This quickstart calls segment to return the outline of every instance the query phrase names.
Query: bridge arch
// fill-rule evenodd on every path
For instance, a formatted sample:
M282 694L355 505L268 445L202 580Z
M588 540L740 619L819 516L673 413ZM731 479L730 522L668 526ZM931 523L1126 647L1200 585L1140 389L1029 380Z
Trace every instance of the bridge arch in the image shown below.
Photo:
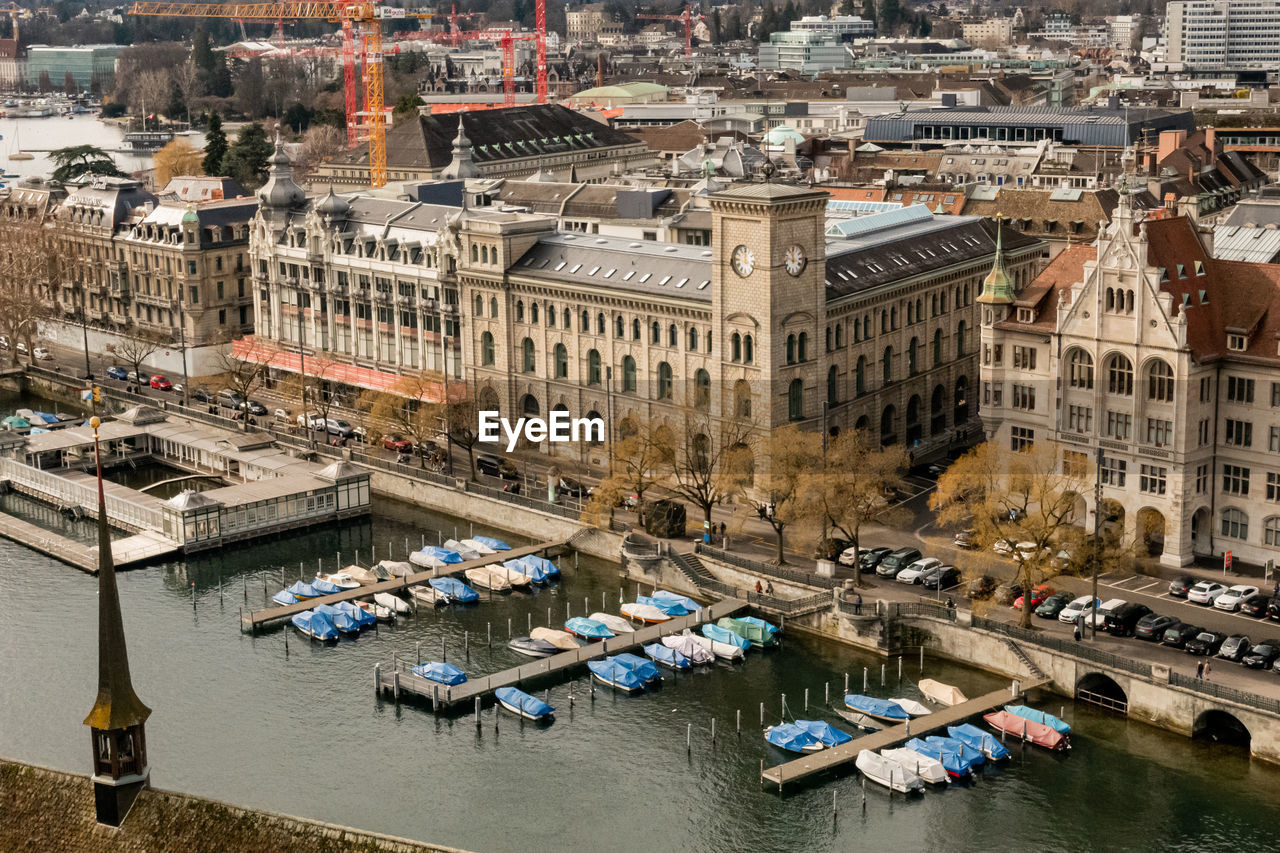
M1076 683L1075 698L1126 715L1128 710L1128 696L1123 687L1110 675L1100 672L1090 672L1081 676Z
M1193 738L1208 740L1229 745L1249 747L1252 737L1248 728L1240 719L1228 711L1212 708L1202 712L1197 716L1192 729Z

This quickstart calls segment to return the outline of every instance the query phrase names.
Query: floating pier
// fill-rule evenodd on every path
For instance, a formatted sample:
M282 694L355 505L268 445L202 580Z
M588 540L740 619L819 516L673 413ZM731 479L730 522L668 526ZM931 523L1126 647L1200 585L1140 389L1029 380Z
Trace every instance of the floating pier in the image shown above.
M435 709L439 710L460 704L468 704L498 688L517 685L526 680L561 672L584 663L637 648L642 645L658 642L661 637L735 614L748 607L748 603L728 597L688 615L674 617L668 621L643 627L636 631L612 639L589 643L578 649L557 654L490 675L469 680L459 685L446 685L389 667L375 669L376 692L398 698L402 694L411 694L431 701Z

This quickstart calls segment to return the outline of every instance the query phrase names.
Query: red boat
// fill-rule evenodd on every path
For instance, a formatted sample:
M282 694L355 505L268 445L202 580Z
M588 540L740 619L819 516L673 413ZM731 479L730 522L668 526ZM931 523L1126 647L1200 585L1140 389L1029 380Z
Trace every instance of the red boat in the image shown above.
M1003 710L999 710L982 716L984 720L995 729L1044 748L1056 751L1063 751L1070 748L1069 737L1046 725L1015 715Z

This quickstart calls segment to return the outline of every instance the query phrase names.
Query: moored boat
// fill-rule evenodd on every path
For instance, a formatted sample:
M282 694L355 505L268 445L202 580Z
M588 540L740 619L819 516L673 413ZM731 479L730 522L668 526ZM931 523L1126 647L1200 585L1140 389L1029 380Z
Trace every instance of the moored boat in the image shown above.
M643 646L644 654L655 662L676 670L688 669L692 667L692 662L680 652L661 643L655 643Z
M344 568L342 573L356 581L358 585L370 586L380 582L381 578L373 571L355 565L351 565Z
M395 617L395 613L389 608L372 602L364 601L355 601L355 605L373 616L376 621L392 621Z
M357 588L362 584L351 575L345 571L322 576L322 580L342 590L348 590Z
M701 628L703 636L715 642L726 644L736 647L743 652L750 648L750 641L742 637L735 632L716 624L703 624Z
M336 603L332 606L334 610L344 613L352 617L360 628L366 628L372 626L376 623L377 619L374 613L366 611L355 602L344 601Z
M661 641L664 646L680 653L694 664L704 664L714 662L715 654L707 647L698 642L698 638L688 635L681 634L664 636ZM740 653L741 650L733 649Z
M549 577L544 570L537 566L526 562L522 558L503 561L502 566L514 576L519 575L527 578L532 583L541 585L548 583Z
M963 742L982 753L986 759L994 761L1006 759L1011 756L1010 750L999 742L994 736L968 723L955 726L948 726L947 731L949 736Z
M844 696L845 705L851 710L862 713L877 719L893 723L897 723L909 719L908 713L895 703L885 700L858 694L848 694Z
M334 641L338 639L338 631L326 615L310 610L295 614L291 620L293 625L303 634L313 639L324 641Z
M741 622L757 626L769 634L774 635L781 633L781 628L767 621L755 616L736 617Z
M669 617L687 615L692 612L682 602L648 596L637 596L636 603L640 605L644 605L655 607Z
M511 561L507 561L501 564L495 564L485 567L492 573L500 575L512 588L529 589L533 586L534 581L530 575L506 565Z
M882 727L877 721L862 713L843 708L835 707L831 709L843 719L849 722L861 730L867 732L875 732L880 731Z
M764 734L765 740L772 745L781 749L802 754L818 752L824 749L824 745L808 732L796 725L789 723L782 723L765 729Z
M855 763L860 772L868 779L893 791L904 793L923 790L924 782L920 776L900 762L863 748L858 754Z
M463 558L456 551L441 547L427 545L410 555L410 561L417 565L424 565L429 568L437 564L455 564L463 562Z
M970 764L957 751L944 747L939 744L933 744L919 738L913 738L904 743L905 748L938 761L950 777L961 779L969 777L972 771Z
M536 627L530 633L530 639L542 640L550 643L558 649L564 651L569 651L582 647L583 643L569 632L545 627Z
M628 692L637 692L644 689L644 681L630 669L616 662L615 658L609 657L604 660L593 660L587 662L588 669L597 680L611 687Z
M561 573L558 567L551 561L538 555L530 554L520 558L522 562L540 569L551 579L559 577Z
M495 698L503 708L525 719L536 721L550 720L553 716L555 709L541 700L513 687L502 687L495 690Z
M450 602L467 603L473 603L479 601L479 593L464 583L452 577L433 577L428 580L429 585L436 590L442 592L449 597Z
M983 715L984 722L996 729L1042 747L1055 751L1062 751L1070 748L1069 737L1049 726L1003 710Z
M316 598L322 594L313 587L313 586L302 581L297 581L285 590L300 600L308 600Z
M958 754L960 758L968 764L972 770L985 764L985 756L980 751L973 748L963 741L951 737L929 736L924 739L929 744L947 749Z
M635 630L634 626L624 618L613 614L609 614L601 612L596 612L591 614L588 618L603 624L616 635L634 632Z
M918 690L928 699L938 704L950 707L967 701L967 697L956 687L931 679L922 679L918 684Z
M272 601L276 604L282 606L286 606L298 603L302 600L286 589L279 591L272 596Z
M549 641L528 637L516 637L509 641L508 648L520 654L531 657L549 657L562 651Z
M374 594L373 598L375 603L385 608L398 615L407 614L411 612L411 608L409 604L401 598L389 592L379 592Z
M942 762L935 758L905 747L891 749L887 748L880 751L882 756L898 762L918 775L927 783L936 784L948 784L950 780L949 775Z
M630 653L624 653L611 658L617 663L630 669L646 684L663 680L661 673L653 662L646 659Z
M635 602L627 602L620 607L620 612L625 616L630 619L648 624L656 624L668 621L672 618L654 605Z
M447 594L428 585L417 585L408 589L408 593L414 601L427 606L433 607L445 605L450 602L450 598Z
M465 672L453 665L446 662L430 661L430 662L412 667L413 674L426 679L450 686L464 683L467 679Z
M487 567L481 566L465 570L464 575L471 584L477 587L497 592L503 592L510 591L511 586L500 570L494 573Z
M688 613L693 613L703 607L695 601L687 596L665 590L658 589L654 591L651 598L662 601L678 603L682 605Z
M497 550L476 539L463 539L459 544L481 556L486 556L496 554Z
M718 658L731 661L744 659L745 653L743 646L731 643L721 642L710 637L696 635L688 628L680 636L690 637L693 641Z
M927 715L931 713L930 709L921 703L912 699L902 698L892 698L887 701L896 704L913 717Z
M332 595L344 591L341 587L323 578L317 577L310 582L312 589L319 595Z
M494 537L484 536L475 536L470 540L464 540L477 542L485 546L494 552L511 550L511 546L507 543Z
M1024 705L1005 705L1004 710L1012 714L1046 725L1062 734L1067 735L1071 734L1071 726L1056 716Z
M371 570L380 581L409 576L417 573L419 568L413 562L382 560Z
M796 720L794 724L807 732L826 747L831 747L850 742L853 738L850 734L838 729L823 721L807 720Z
M751 645L757 648L763 648L775 646L777 642L775 635L757 623L737 618L725 617L717 621L716 625L731 632L749 641Z
M361 626L358 620L349 613L327 604L319 604L314 608L315 612L326 616L338 631L342 634L354 636L359 634Z
M454 539L449 539L444 542L443 548L453 552L459 556L464 561L478 559L483 555L479 552Z
M573 617L566 621L564 629L578 638L589 640L614 638L614 633L602 623L594 620L582 617Z

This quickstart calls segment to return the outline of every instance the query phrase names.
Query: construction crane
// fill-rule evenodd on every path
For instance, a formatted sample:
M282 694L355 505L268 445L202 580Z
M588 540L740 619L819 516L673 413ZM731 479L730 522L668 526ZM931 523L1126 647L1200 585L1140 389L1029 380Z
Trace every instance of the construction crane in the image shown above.
M501 53L504 96L504 107L515 106L515 41L537 41L537 33L519 33L503 28L481 30L453 30L449 32L427 31L406 34L406 39L431 41L437 43L450 43L455 45L463 41L489 41L498 43ZM546 103L545 75L543 75L542 85L539 89L538 103Z
M691 56L691 35L692 23L696 20L701 20L703 15L692 13L690 8L687 4L682 13L678 15L649 13L636 15L638 19L673 21L682 22L684 26L685 44L685 56Z
M6 13L10 15L12 28L12 40L15 46L15 57L19 39L19 19L24 10L13 4L7 7L0 7L0 13Z

